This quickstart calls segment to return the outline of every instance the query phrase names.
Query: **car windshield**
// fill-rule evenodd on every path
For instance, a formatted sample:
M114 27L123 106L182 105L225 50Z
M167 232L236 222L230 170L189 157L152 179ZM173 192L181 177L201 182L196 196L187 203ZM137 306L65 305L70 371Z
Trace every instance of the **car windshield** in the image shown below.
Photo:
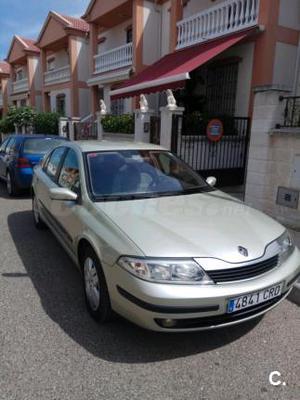
M57 146L61 145L63 141L59 139L45 138L29 138L24 140L23 153L26 154L36 154L41 155L45 154L52 149Z
M203 192L214 190L205 181L205 180L172 154L166 151L140 150L125 150L123 151L95 152L86 154L90 184L92 193L96 201L103 201L124 200L164 196L171 196Z

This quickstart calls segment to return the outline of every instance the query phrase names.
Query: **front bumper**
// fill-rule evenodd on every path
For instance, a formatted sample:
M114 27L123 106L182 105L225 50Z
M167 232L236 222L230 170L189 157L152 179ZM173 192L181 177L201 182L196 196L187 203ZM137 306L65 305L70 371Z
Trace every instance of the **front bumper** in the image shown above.
M161 284L144 281L133 276L117 265L110 268L107 281L111 298L112 308L119 314L138 325L147 329L156 331L173 332L194 331L228 326L249 320L263 314L281 302L290 292L300 273L300 253L297 247L293 253L286 262L263 275L243 281L202 286L198 285L185 285ZM227 306L229 299L241 296L249 293L256 292L281 283L283 282L282 296L237 313L227 314ZM165 319L177 320L176 326L168 328L162 326L160 321Z

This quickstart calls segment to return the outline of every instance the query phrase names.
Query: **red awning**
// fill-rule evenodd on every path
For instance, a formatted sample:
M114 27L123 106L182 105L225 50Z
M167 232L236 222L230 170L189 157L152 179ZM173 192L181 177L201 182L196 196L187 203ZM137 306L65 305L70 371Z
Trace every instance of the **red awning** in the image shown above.
M127 81L118 88L110 92L111 98L114 99L137 96L141 94L160 92L167 89L177 89L185 86L185 81L190 78L189 73L199 67L234 45L248 37L254 30L252 29L214 40L168 54L132 78Z

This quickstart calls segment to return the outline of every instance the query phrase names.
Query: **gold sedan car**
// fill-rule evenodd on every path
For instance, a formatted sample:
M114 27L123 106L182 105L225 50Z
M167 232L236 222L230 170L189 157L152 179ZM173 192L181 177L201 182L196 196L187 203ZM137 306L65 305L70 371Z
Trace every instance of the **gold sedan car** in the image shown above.
M35 168L33 182L33 214L36 227L40 229L48 225L82 273L87 307L92 316L100 322L106 321L114 311L135 323L151 330L168 332L209 329L240 323L263 314L277 305L289 294L300 273L300 255L285 228L273 219L214 188L215 179L209 177L206 181L171 153L159 146L135 143L96 141L63 144L46 156L42 164Z

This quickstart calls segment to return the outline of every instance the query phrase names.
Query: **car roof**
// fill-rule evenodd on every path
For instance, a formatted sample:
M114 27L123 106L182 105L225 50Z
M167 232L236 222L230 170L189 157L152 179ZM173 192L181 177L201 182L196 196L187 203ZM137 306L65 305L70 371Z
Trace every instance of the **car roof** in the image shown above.
M21 139L36 138L45 139L45 138L49 139L53 139L66 140L66 138L56 135L38 134L15 134L11 135L7 138L16 138Z
M160 146L148 143L135 142L127 141L118 141L96 140L90 140L88 141L80 141L72 142L71 146L74 146L78 148L83 152L111 151L118 150L167 150Z

